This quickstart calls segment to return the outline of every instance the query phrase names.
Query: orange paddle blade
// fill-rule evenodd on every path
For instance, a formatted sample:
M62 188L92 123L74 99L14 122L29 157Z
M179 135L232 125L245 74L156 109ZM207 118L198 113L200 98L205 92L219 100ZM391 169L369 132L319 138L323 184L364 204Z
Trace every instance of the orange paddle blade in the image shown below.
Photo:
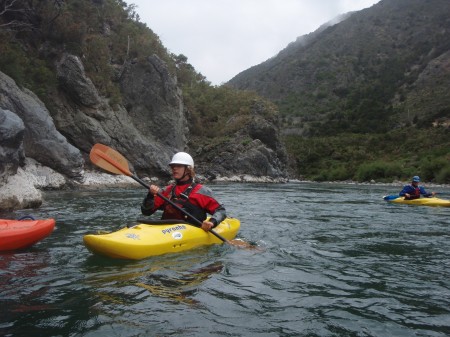
M227 243L237 248L254 249L261 250L260 248L256 246L246 242L239 239L234 239L236 240L228 240Z
M129 169L129 165L127 160L120 153L113 149L103 144L97 143L92 148L90 152L90 159L92 163L101 168L111 173L116 174L123 174L129 176L133 176Z

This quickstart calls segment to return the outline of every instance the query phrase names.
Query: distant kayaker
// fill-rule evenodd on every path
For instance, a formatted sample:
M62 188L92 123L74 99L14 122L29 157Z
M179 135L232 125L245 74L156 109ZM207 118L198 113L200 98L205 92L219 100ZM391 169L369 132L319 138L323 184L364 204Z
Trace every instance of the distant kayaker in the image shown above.
M414 176L410 185L405 185L402 190L399 194L400 196L404 196L406 200L418 199L422 195L426 197L431 197L435 195L436 194L435 192L427 193L424 188L425 187L419 186L420 178L419 176Z
M212 195L212 191L207 187L199 183L194 182L195 175L194 166L194 162L191 156L185 152L177 152L169 163L175 183L167 186L162 191L157 185L151 185L148 193L141 206L141 212L145 215L150 215L159 210L163 210L162 219L176 219L194 223L190 218L157 195L159 191L164 196L172 201L181 208L185 210L191 215L202 222L201 229L208 231L216 226L226 218L226 210ZM211 215L210 219L206 222L207 214Z

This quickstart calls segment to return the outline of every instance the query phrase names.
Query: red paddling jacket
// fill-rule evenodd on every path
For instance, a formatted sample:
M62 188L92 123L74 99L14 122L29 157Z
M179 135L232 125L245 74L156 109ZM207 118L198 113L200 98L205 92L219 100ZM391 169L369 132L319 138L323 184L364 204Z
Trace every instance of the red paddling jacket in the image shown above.
M206 219L207 214L211 214L210 221L216 226L226 218L226 211L224 207L216 201L216 199L212 196L212 192L209 188L198 183L194 183L191 179L185 182L179 182L167 186L162 193L162 195L174 202L176 205L185 210L194 217L202 222ZM158 196L148 193L141 206L141 211L143 215L150 215L159 210L163 210L162 219L177 219L186 221L192 223L197 223L193 219L189 217Z

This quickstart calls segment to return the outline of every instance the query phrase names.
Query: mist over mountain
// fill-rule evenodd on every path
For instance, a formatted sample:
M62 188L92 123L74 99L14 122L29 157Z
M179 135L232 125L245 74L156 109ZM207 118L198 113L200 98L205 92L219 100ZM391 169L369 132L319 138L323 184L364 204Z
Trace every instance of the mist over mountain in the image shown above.
M324 25L314 32L300 37L272 58L235 76L227 84L239 89L252 90L276 103L283 117L285 134L293 133L307 136L336 134L344 132L365 133L381 133L412 125L427 127L438 124L448 124L450 116L450 97L448 93L450 85L450 0L383 0L369 8L341 16L336 21Z

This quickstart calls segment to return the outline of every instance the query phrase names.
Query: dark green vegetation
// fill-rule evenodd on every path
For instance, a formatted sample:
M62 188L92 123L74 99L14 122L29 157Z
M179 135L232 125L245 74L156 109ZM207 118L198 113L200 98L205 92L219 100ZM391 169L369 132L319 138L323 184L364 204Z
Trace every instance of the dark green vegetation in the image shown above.
M394 179L406 179L418 174L426 181L433 181L439 183L448 183L450 178L449 153L449 131L443 128L427 129L418 129L411 127L398 131L381 134L340 134L336 136L324 137L311 137L307 138L292 136L285 137L289 153L295 158L294 169L298 172L304 172L304 177L320 181L341 180L369 181L390 182Z
M450 181L450 134L448 128L450 124L450 55L449 22L450 2L446 0L383 0L372 7L349 16L338 24L325 25L313 33L300 37L276 56L241 73L231 80L230 84L237 88L253 90L275 102L279 107L282 118L289 153L296 160L293 168L297 174L316 179L378 179L407 178L412 172L423 173L430 180L442 183ZM429 166L446 168L431 170Z
M87 74L101 94L109 98L112 104L121 102L121 95L115 78L120 74L121 66L126 62L132 60L141 60L154 53L174 67L171 57L161 43L157 35L140 22L133 6L127 6L126 2L109 0L101 1L78 0L60 1L23 1L1 0L2 6L10 5L0 18L0 37L2 41L0 48L0 69L14 79L19 85L27 87L36 93L45 101L54 93L57 85L55 63L64 51L81 57Z
M117 79L126 62L144 62L147 56L154 54L166 62L172 74L176 75L190 113L191 147L217 143L231 136L250 119L251 107L256 103L264 104L274 120L280 115L286 135L284 139L291 161L291 171L294 176L320 180L378 180L407 179L413 174L421 174L424 179L441 183L450 183L450 135L448 127L450 116L450 41L447 36L450 29L448 0L383 0L376 6L353 15L338 25L323 28L296 41L274 58L237 76L230 84L249 91L237 90L228 86L214 87L188 63L187 57L170 53L151 29L141 22L134 6L119 0L68 0L64 1L32 0L26 1L0 0L0 70L12 77L19 85L32 89L52 110L51 97L57 92L56 62L65 51L82 58L86 72L101 94L108 98L112 107L122 101Z

